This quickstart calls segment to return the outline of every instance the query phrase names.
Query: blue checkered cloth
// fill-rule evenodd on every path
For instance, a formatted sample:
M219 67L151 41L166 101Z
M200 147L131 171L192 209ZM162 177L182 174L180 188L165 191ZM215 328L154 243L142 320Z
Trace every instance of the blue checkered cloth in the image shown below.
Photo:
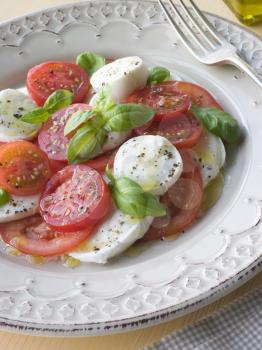
M173 333L152 346L146 348L143 350L262 350L262 285L253 291L211 315L179 331Z

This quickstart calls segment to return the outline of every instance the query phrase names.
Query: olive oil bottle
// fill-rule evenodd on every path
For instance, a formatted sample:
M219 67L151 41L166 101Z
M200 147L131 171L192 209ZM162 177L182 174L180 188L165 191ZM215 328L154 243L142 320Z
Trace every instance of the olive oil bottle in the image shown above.
M251 25L257 22L262 21L262 0L224 0L224 1L231 9L240 20L242 22L247 25Z

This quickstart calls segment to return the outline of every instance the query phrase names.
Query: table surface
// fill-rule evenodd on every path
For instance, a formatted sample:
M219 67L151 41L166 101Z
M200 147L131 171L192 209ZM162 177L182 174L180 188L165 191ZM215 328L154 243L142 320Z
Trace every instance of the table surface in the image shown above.
M262 284L262 273L261 273L244 285L220 300L195 312L175 320L157 326L118 335L114 335L99 337L71 339L69 338L59 338L37 337L0 332L0 350L4 349L21 350L57 350L61 349L66 350L73 349L80 350L84 349L101 350L107 349L108 350L137 350L156 341L175 330L178 330L217 310L224 305L234 300L245 293L259 285ZM7 0L0 0L0 21L5 20L37 10L61 4L73 2L73 0ZM205 10L231 20L238 22L222 0L195 0L201 9ZM262 24L249 28L253 31L262 36Z

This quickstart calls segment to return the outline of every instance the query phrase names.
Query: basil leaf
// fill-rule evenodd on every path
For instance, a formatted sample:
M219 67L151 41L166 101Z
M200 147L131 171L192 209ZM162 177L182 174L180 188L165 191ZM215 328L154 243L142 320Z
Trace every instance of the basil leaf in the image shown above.
M73 99L73 93L69 91L64 89L59 89L61 90L57 90L50 95L44 104L43 108L50 114L51 114L71 104Z
M147 81L147 85L160 83L164 81L172 79L171 78L171 74L169 70L163 67L162 67L156 66L158 67L154 67L149 70L149 76Z
M106 63L105 58L99 55L95 54L91 52L85 52L83 53L82 53L77 56L76 63L84 69L90 77L95 71L104 66Z
M94 112L91 110L86 111L80 110L79 110L71 116L67 122L64 129L64 134L65 136L69 134L87 121L94 116Z
M112 106L116 105L112 97L112 93L111 88L109 85L105 85L100 91L95 98L93 102L93 110L96 111L101 112L105 112L109 110Z
M190 110L194 115L205 127L209 131L217 136L221 137L224 140L230 143L236 142L240 137L240 128L237 121L233 117L227 113L219 109L215 108L206 108L200 107L194 104L193 103Z
M49 119L50 114L43 108L37 108L32 111L25 114L19 119L25 122L32 124L39 124L44 122Z
M106 121L105 128L110 131L122 132L123 131L128 131L134 128L140 127L153 118L155 114L154 110L143 105L135 104L119 104L121 105L116 105L112 107L106 112L104 113L104 117Z
M147 216L159 217L166 215L166 211L160 203L157 197L149 193L144 191L139 184L130 179L126 177L121 177L117 179L110 183L110 187L112 194L114 200L117 207L124 213L133 217L138 218L143 218Z
M98 130L88 123L83 126L83 127L79 129L71 140L68 149L67 154L68 162L71 164L75 164L87 161L87 160L97 156L106 140L107 135L106 131L102 128Z

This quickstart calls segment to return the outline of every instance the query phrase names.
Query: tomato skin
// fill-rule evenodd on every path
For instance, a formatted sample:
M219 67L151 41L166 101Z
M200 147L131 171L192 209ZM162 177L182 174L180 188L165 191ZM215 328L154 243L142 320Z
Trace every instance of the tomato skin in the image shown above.
M100 173L104 173L109 160L114 152L109 152L105 154L97 157L93 159L89 160L87 162L83 163L88 166L93 169L94 169Z
M85 165L69 165L54 175L49 181L40 199L40 213L45 222L51 227L62 232L72 232L84 229L89 226L93 226L104 218L110 212L112 205L110 191L102 176L95 170Z
M0 186L2 187L12 194L19 196L27 196L35 194L42 191L46 183L51 175L51 171L48 159L44 153L33 143L26 141L13 141L0 146Z
M127 103L134 103L143 104L156 110L156 113L154 119L159 121L165 118L173 118L181 113L188 111L191 103L190 97L186 94L180 91L176 87L176 83L168 82L168 84L162 83L146 87L142 89L136 91L128 97L125 101Z
M148 231L142 239L144 241L156 240L161 238L180 233L191 225L194 221L199 213L203 198L203 183L200 170L196 163L192 158L193 154L191 150L185 149L181 150L184 167L182 175L175 184L161 199L161 201L165 206L170 217L164 227L158 227L158 221L164 218L155 219Z
M0 234L4 242L12 246L25 254L30 254L30 255L47 257L60 255L71 251L90 236L93 231L93 227L90 226L83 230L65 234L53 230L45 224L39 215L35 215L35 216L5 224L0 224Z
M142 126L142 127L135 130L136 134L140 135L144 134L155 135L160 135L167 138L171 143L179 149L182 148L189 148L194 146L199 140L201 136L203 130L202 126L192 114L188 113L182 113L175 117L167 119L164 118L160 121L154 121L150 124Z
M210 107L217 108L223 110L221 106L206 89L196 84L188 82L182 81L175 81L171 82L165 82L161 84L166 85L172 84L173 87L179 91L186 94L191 97L194 103L195 103L201 107L212 108Z
M53 114L45 124L41 127L38 137L38 143L41 150L46 153L46 154L50 160L67 163L67 149L70 141L70 137L64 135L64 128L71 115L80 110L90 110L91 107L87 104L82 103L78 103L69 106Z
M50 95L56 90L61 89L65 89L70 91L74 94L73 103L82 102L87 94L90 85L88 76L84 70L79 66L73 63L58 61L48 61L35 66L28 71L26 84L29 93L33 100L40 106L42 106Z

